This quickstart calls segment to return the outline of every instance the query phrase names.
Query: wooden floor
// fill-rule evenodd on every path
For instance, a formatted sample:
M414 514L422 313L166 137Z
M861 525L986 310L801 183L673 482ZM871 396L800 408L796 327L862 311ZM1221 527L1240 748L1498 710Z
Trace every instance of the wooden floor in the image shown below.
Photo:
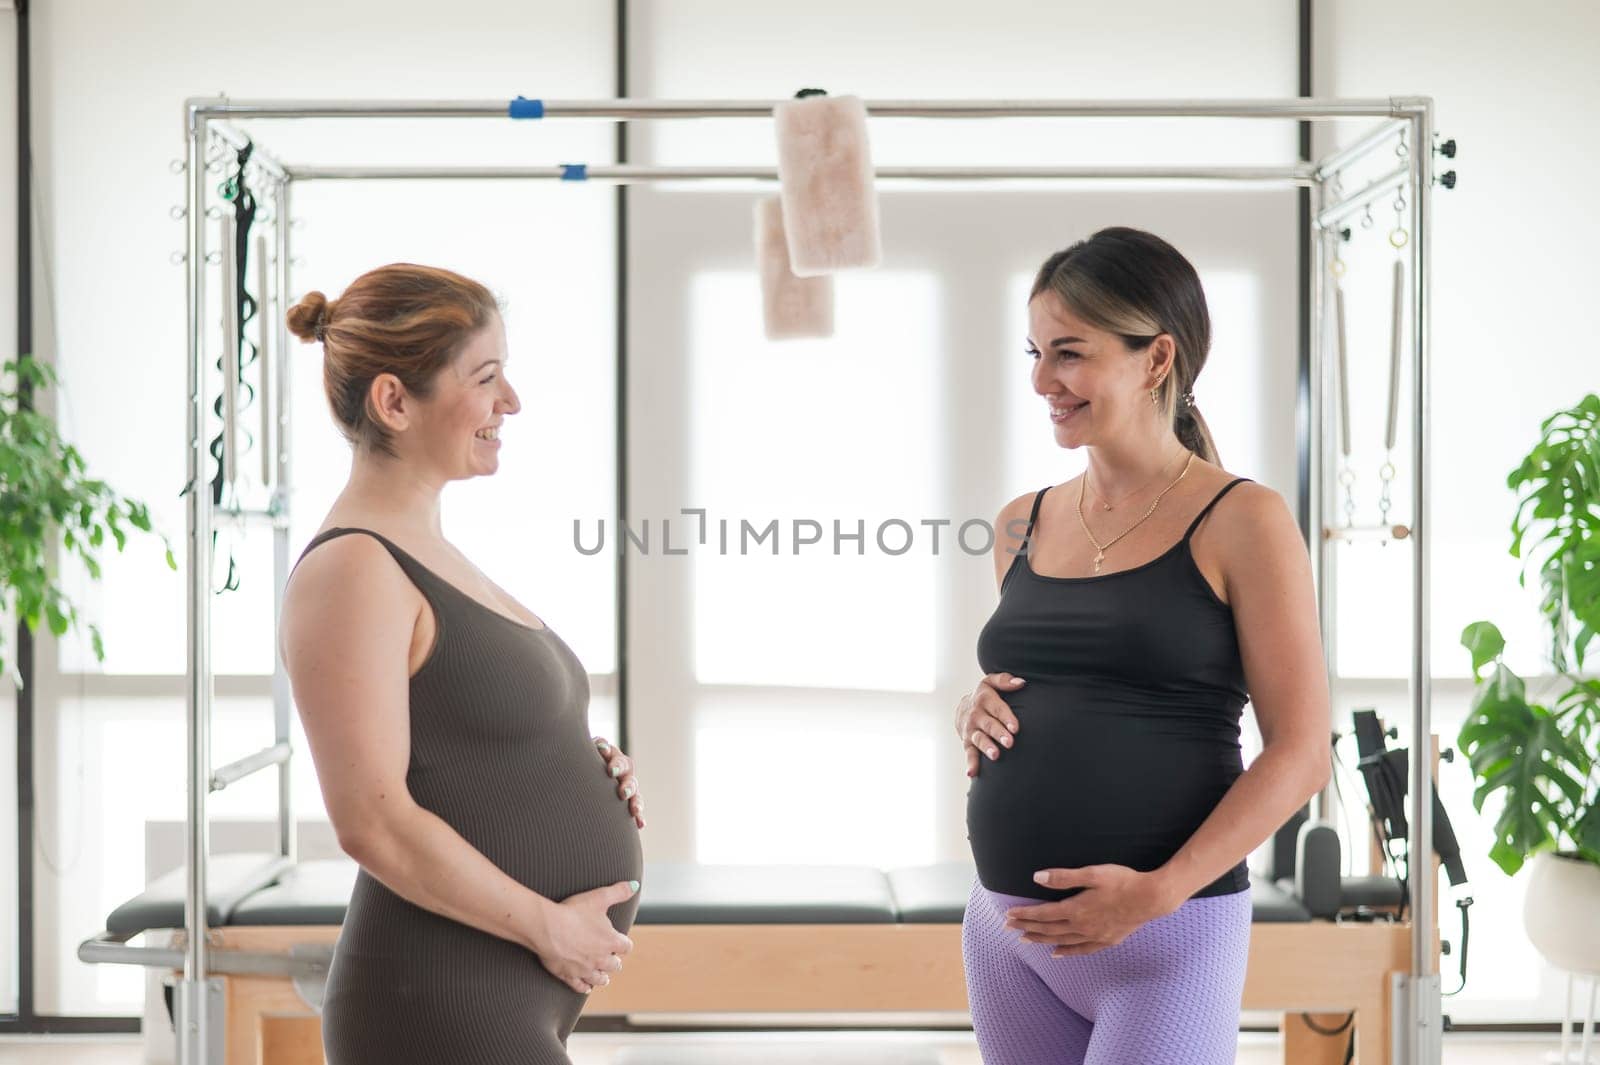
M728 1065L758 1061L763 1065L799 1065L825 1061L833 1065L982 1065L970 1032L864 1032L688 1033L582 1034L572 1036L570 1047L574 1065ZM0 1037L0 1065L142 1065L141 1045L136 1037ZM1451 1032L1444 1037L1444 1065L1541 1065L1556 1061L1559 1044L1557 1037L1494 1036ZM1276 1034L1242 1034L1237 1065L1279 1065L1279 1043ZM1590 1059L1600 1065L1599 1046ZM1575 1043L1572 1062L1577 1063Z

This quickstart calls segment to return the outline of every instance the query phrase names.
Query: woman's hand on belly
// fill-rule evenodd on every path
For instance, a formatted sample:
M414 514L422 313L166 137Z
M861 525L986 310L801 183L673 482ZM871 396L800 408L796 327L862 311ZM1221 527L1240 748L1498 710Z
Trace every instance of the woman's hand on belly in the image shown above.
M618 798L629 803L629 811L639 829L645 828L642 800L632 761L619 749L602 737L595 737L594 742L609 775L616 780Z
M632 950L632 940L616 930L607 914L609 908L631 898L640 889L637 881L627 881L571 896L558 903L547 904L534 940L534 950L543 966L553 975L583 995L609 983L611 974L622 970L622 956Z
M1158 872L1142 872L1122 865L1096 865L1073 869L1046 869L1034 875L1037 882L1054 889L1083 888L1078 894L1063 900L1009 908L1005 927L1022 932L1024 941L1051 944L1053 957L1093 953L1118 944L1143 924L1175 911L1183 900L1173 898L1166 879Z
M976 777L981 762L980 751L992 760L998 759L1001 745L1009 749L1014 743L1014 735L1019 729L1019 723L1000 693L1018 691L1026 681L1008 673L999 672L986 675L969 695L963 697L958 706L956 729L963 742L967 764L966 776Z

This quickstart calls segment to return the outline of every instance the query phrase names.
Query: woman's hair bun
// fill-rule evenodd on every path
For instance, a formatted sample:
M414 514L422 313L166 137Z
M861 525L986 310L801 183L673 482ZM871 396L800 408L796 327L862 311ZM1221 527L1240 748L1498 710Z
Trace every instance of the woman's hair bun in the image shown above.
M288 312L287 323L291 332L305 342L322 341L325 327L330 314L329 301L322 292L314 290L304 295Z

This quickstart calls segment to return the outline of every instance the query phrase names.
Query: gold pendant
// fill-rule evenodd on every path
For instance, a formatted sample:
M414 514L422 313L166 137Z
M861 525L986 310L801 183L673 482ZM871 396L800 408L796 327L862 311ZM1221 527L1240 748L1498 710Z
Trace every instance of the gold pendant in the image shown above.
M1101 570L1104 557L1103 551L1096 555L1094 562L1094 572L1098 574Z

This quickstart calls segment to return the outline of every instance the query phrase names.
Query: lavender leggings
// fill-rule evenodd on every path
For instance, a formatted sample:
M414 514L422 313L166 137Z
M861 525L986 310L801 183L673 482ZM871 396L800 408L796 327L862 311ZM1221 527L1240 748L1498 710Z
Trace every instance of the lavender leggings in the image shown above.
M975 882L963 922L963 954L973 1022L984 1065L1234 1065L1251 921L1250 892L1188 900L1176 911L1138 928L1122 943L1091 954L1050 958L1051 946L1021 941L1021 933L1004 927L1007 909L1040 901L990 892Z

